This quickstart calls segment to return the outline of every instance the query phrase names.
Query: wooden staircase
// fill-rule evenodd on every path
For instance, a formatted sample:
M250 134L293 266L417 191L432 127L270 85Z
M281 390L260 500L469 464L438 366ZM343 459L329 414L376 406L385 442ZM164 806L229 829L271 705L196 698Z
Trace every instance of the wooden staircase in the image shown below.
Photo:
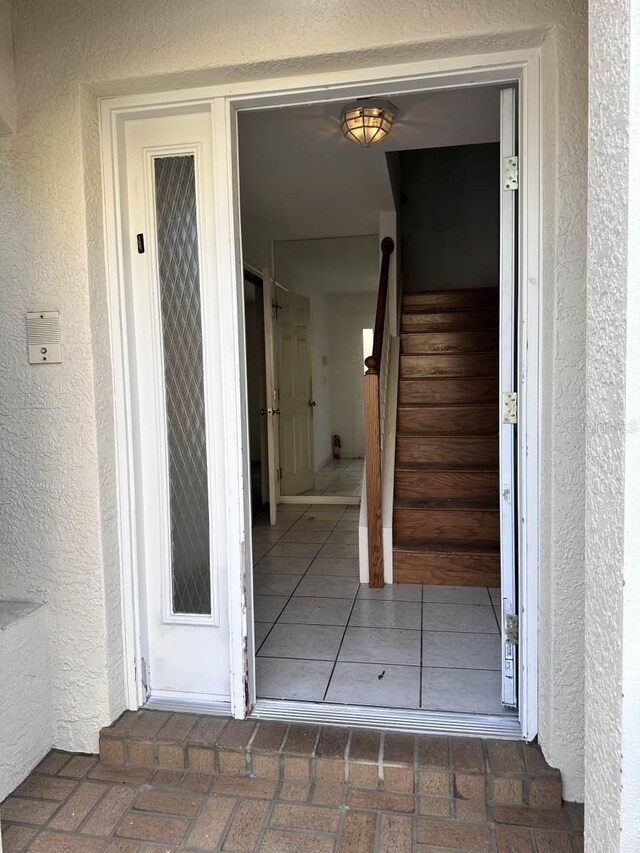
M482 586L499 586L498 375L498 288L473 289L410 294L403 296L393 515L394 582Z

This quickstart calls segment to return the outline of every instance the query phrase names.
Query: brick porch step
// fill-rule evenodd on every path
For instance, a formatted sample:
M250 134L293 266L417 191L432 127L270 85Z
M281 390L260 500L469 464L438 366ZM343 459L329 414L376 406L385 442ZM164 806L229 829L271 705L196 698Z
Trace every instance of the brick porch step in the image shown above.
M104 764L116 767L149 768L304 782L323 782L439 798L483 801L492 806L521 807L552 811L562 809L560 772L548 766L538 746L514 741L428 736L350 728L296 724L141 710L126 713L100 733L100 756Z

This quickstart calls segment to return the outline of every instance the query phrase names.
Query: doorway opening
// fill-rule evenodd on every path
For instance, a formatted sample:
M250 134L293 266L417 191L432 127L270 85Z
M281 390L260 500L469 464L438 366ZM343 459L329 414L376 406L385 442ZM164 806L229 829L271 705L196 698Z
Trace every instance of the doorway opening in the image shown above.
M128 705L258 716L322 720L436 732L449 731L535 737L537 727L538 434L539 338L539 55L534 51L517 51L499 58L460 57L453 71L449 62L418 62L399 67L346 72L337 84L333 74L210 87L199 90L105 99L101 105L108 268L109 327L112 341L118 504ZM471 105L478 93L499 86L511 94L513 111L500 111L500 159L516 153L517 128L523 135L520 187L507 204L502 193L500 247L500 390L510 382L518 397L518 425L507 442L500 411L501 641L503 690L510 673L520 715L443 712L394 707L256 698L253 584L268 563L251 572L251 548L246 538L251 516L250 480L254 480L254 519L261 532L256 538L255 562L276 556L261 551L258 541L278 547L272 537L331 526L319 548L356 545L356 556L335 558L353 561L360 584L368 582L366 521L356 495L281 495L271 472L279 468L274 440L277 403L268 379L276 372L274 343L265 336L267 465L249 449L246 346L242 290L251 256L246 241L253 228L244 198L242 230L238 190L238 121L260 109L269 114L299 104L319 109L316 135L333 142L339 124L333 111L327 132L328 96L338 110L346 97L455 95L460 98L468 131L460 145L483 145L472 133L483 125ZM394 492L386 488L382 515L386 590L450 584L395 579ZM189 548L190 504L179 491L199 484L199 507L208 506L208 555L205 523L197 524L202 556L193 562ZM312 240L345 237L340 218L359 208L345 188L359 166L352 161L339 192L326 193L334 202L333 230ZM355 236L395 236L397 263L403 255L402 222L392 221L402 196L393 191L393 210ZM253 264L265 316L274 308L275 244L264 265ZM320 209L325 203L323 185L310 190L304 170L284 197L304 196ZM391 270L389 313L398 331L405 304ZM517 444L517 480L503 481L505 453ZM397 396L383 427L383 447L395 451L397 442L387 440L387 424L395 429L399 411ZM175 272L180 271L181 305L160 305L165 295L174 296ZM516 496L519 504L517 525L505 549L504 525L514 514ZM400 333L386 360L398 376ZM174 394L188 393L194 406L171 409ZM176 359L176 345L190 344L196 357ZM167 333L178 316L186 322L187 334ZM180 485L178 464L194 464ZM425 122L432 131L446 129L446 121ZM413 543L413 551L429 552L426 542ZM290 232L274 243L299 242ZM434 148L456 147L441 136ZM508 659L508 636L519 640ZM321 513L341 513L340 518L318 520ZM177 366L191 371L186 385ZM355 532L358 542L337 540ZM383 174L394 174L388 157ZM517 325L519 336L502 334ZM521 119L514 116L517 92ZM241 231L245 239L243 273ZM512 585L505 596L505 576Z
M515 378L515 331L503 305L504 218L501 197L504 102L503 88L488 87L394 96L399 118L385 141L366 151L343 138L338 129L339 102L239 112L238 125L243 261L263 270L266 359L266 395L259 410L270 425L273 447L267 448L270 506L253 516L253 605L257 699L509 718L516 716L516 694L505 695L505 650L500 507L499 364L510 358ZM386 315L388 358L396 346L396 361L385 378L383 405L394 423L391 484L382 499L390 504L391 576L382 590L369 587L366 548L366 517L361 507L364 430L362 385L364 356L371 355L379 286L380 241L388 235L395 240L393 303ZM508 608L518 605L510 588Z

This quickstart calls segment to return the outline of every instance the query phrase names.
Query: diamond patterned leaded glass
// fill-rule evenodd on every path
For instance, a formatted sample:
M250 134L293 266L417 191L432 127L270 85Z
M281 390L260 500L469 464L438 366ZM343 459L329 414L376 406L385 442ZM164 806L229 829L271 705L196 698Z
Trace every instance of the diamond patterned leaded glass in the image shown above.
M211 614L211 593L208 502L201 315L194 156L188 155L155 158L156 211L164 366L170 495L172 590L173 612L178 614Z

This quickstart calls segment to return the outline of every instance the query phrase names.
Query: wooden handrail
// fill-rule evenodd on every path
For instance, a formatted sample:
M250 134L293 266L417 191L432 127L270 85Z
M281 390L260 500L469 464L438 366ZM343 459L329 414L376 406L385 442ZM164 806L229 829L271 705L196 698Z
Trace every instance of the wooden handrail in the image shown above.
M367 370L364 376L364 426L368 543L369 569L369 586L375 588L382 588L384 583L382 527L382 474L380 418L380 396L379 377L381 364L389 277L390 257L394 250L394 240L386 236L381 243L382 258L381 263L372 355L364 359Z
M394 240L390 237L384 237L381 243L382 258L381 263L374 333L372 355L366 358L367 374L378 374L380 370L384 332L390 263L390 259L395 247Z

